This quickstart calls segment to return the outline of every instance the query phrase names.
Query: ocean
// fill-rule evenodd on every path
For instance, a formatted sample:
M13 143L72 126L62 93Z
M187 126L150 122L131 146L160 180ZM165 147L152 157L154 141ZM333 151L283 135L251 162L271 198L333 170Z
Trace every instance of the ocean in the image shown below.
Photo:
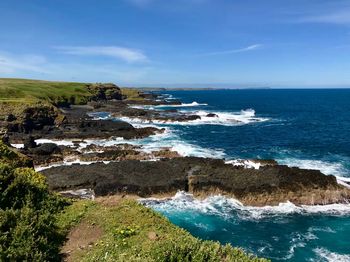
M173 122L147 121L140 119L123 117L114 119L127 121L137 127L152 126L165 128L166 132L143 139L125 140L118 138L111 140L89 141L96 144L109 145L124 143L142 146L142 150L151 151L166 147L185 156L220 158L230 161L241 159L275 159L281 164L309 169L317 169L328 175L335 175L339 183L349 186L350 176L350 89L266 89L262 90L217 90L195 91L167 91L161 94L165 99L180 99L183 104L171 106L142 106L158 110L176 109L188 114L197 114L202 118L189 122ZM339 204L319 206L297 206L289 202L281 203L277 206L253 207L242 205L239 201L221 196L213 196L201 201L184 192L178 192L171 200L143 199L143 203L166 216L170 221L202 239L232 244L260 257L265 257L275 261L350 261L350 204ZM111 117L109 113L97 113L96 118L107 119ZM216 114L210 118L208 114Z
M350 89L265 89L263 90L217 90L195 91L167 91L162 94L169 99L179 99L184 103L176 109L201 115L202 119L186 123L174 123L146 122L136 119L124 119L138 126L150 125L166 127L167 131L163 134L129 142L142 145L147 151L166 146L170 147L185 156L197 156L223 158L227 160L252 158L275 159L281 164L309 169L320 169L324 174L337 176L340 183L350 179ZM350 205L296 206L287 202L275 207L254 207L244 206L236 200L217 196L200 201L183 192L179 192L173 199L165 201L145 201L145 204L160 212L174 223L202 239L214 240L240 247L258 256L269 258L273 261L350 261ZM153 108L160 110L174 108L158 106ZM207 113L214 113L217 117L207 117Z

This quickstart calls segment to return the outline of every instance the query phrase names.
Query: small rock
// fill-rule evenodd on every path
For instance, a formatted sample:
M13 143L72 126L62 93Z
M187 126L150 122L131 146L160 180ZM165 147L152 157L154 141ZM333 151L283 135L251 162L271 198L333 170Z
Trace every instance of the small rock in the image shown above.
M29 149L29 148L33 148L37 147L37 145L35 141L34 137L31 136L27 137L24 141L24 148Z
M148 238L151 240L157 240L158 239L158 235L154 232L149 232L148 234Z
M8 122L11 122L16 120L17 119L15 115L11 114L7 115L7 116L5 120Z

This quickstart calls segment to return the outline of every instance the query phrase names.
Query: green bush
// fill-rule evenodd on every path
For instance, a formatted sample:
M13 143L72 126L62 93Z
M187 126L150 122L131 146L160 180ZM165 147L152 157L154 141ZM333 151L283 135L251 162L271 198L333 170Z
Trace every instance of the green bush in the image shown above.
M32 166L32 162L29 158L24 155L17 152L16 152L5 145L0 138L0 163L4 163L9 164L14 167L28 167Z
M2 233L0 239L0 261L60 261L59 255L59 249L61 244L64 240L64 236L60 234L55 225L55 219L53 214L48 210L36 210L25 205L22 209L14 209L0 210L0 230Z
M55 225L56 221L56 214L68 204L66 200L59 196L49 192L44 176L27 167L17 167L26 162L19 161L20 155L17 155L15 151L9 149L0 142L0 230L0 261L60 261L59 248L62 243L64 238Z

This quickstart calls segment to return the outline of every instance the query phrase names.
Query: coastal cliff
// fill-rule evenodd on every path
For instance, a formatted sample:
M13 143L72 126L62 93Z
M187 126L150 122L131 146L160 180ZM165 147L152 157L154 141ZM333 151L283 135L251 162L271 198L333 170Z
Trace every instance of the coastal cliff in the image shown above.
M205 113L177 110L182 103L176 99L168 100L160 95L134 89L124 89L112 84L98 84L39 82L28 80L1 80L0 85L0 109L0 125L3 136L0 144L2 176L6 181L14 180L11 189L17 185L31 188L27 193L31 196L30 190L39 188L46 199L30 199L34 203L39 202L48 207L28 211L26 206L16 205L23 202L28 196L13 198L5 186L1 188L3 199L10 203L13 210L4 212L6 218L1 225L12 239L18 238L14 230L21 229L22 217L37 212L37 219L29 230L40 228L37 238L43 233L52 249L45 245L38 246L34 239L27 239L21 244L38 251L35 258L31 252L18 253L21 257L7 251L11 250L12 241L3 243L8 249L0 254L2 258L41 259L62 258L68 261L87 260L89 256L98 259L108 253L111 259L119 259L121 251L131 258L138 256L149 261L157 261L156 257L168 260L182 261L189 255L207 261L262 261L235 248L197 239L171 224L158 214L136 202L141 197L170 198L181 190L201 199L217 195L221 195L239 200L243 205L260 207L268 205L275 206L288 201L296 205L322 205L338 203L347 203L350 199L350 189L346 180L339 184L335 176L323 174L319 171L285 166L272 159L248 159L227 161L220 159L197 157L186 157L169 146L144 149L139 139L156 139L160 135L166 135L168 130L162 124L180 124L195 123L199 121L220 123L220 113ZM241 113L253 123L264 120L254 116L254 110L248 109ZM230 118L231 123L239 125L245 123L239 118ZM48 218L50 222L49 233L42 229ZM163 106L173 108L162 110L156 109ZM52 235L58 240L50 243ZM15 217L15 224L8 223ZM80 234L85 234L87 238L82 238ZM78 200L87 197L91 200ZM12 204L11 199L18 201ZM191 106L199 105L192 102ZM33 167L40 172L34 172Z

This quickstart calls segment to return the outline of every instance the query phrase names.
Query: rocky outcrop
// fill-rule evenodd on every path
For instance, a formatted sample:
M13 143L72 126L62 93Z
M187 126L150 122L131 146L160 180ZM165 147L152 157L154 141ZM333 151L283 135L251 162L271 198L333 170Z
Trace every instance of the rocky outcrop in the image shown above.
M246 204L257 206L266 205L275 205L281 202L291 201L296 204L324 204L345 202L350 199L350 190L338 185L335 177L324 175L318 171L301 169L278 165L270 165L255 169L247 169L226 164L221 160L197 158L178 158L147 162L132 160L117 162L112 162L108 164L98 163L87 165L60 166L42 171L47 177L51 189L59 191L71 189L92 188L97 196L119 193L130 193L145 197L155 194L171 194L179 190L187 191L199 197L205 197L215 194L222 194L236 198Z
M91 99L92 101L109 100L114 100L112 99L118 100L122 100L123 96L121 90L117 85L109 83L106 84L91 84L87 86L87 88L92 95Z
M54 106L38 105L25 108L23 111L19 112L16 116L12 114L7 115L6 122L2 123L6 128L8 132L25 133L29 133L35 130L41 130L49 126L54 126L60 123L60 114L58 110Z
M121 121L103 120L93 120L85 119L75 123L66 123L60 126L60 128L51 132L45 136L46 138L59 139L76 139L99 138L101 139L106 138L117 137L121 137L125 139L142 138L152 135L156 134L158 132L162 132L163 130L152 127L138 128L133 127L132 125L126 122Z

